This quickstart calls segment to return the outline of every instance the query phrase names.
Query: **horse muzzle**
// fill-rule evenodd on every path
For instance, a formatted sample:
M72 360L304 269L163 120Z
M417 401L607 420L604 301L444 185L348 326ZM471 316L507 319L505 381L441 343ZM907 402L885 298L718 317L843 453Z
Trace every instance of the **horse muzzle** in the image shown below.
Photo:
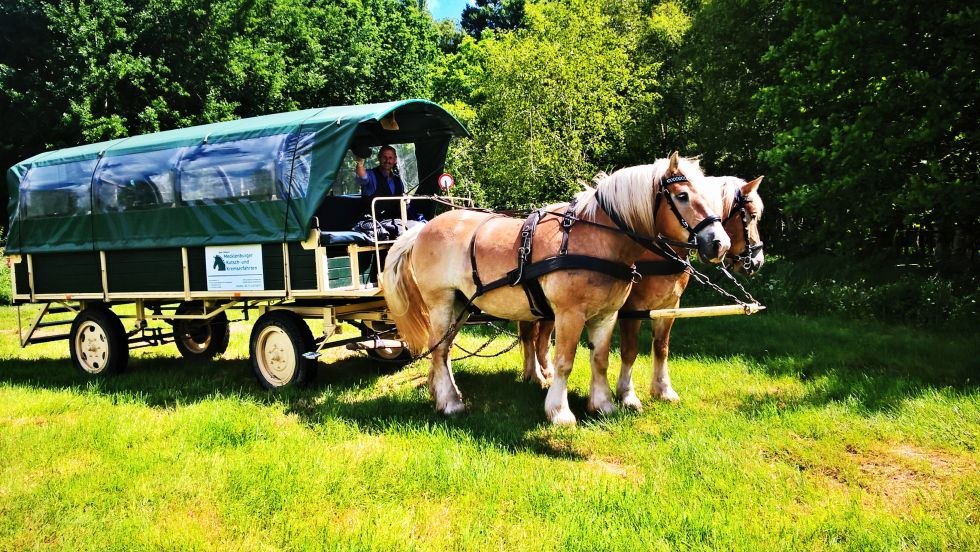
M764 263L764 255L761 247L751 252L747 252L741 255L730 255L724 258L724 263L725 267L738 274L750 277L760 270Z
M701 259L704 261L715 264L721 263L731 245L730 239L720 223L718 222L706 227L695 234L698 253Z

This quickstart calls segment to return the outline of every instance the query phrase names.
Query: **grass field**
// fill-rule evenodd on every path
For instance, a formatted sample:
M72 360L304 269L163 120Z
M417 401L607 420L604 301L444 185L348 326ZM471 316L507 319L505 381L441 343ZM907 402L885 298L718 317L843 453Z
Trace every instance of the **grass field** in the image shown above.
M71 368L65 342L18 349L13 308L0 310L0 550L277 549L643 550L694 549L739 550L980 550L980 365L976 330L937 334L911 328L768 313L751 317L679 321L672 340L672 376L681 404L654 403L643 390L645 412L598 419L584 414L589 374L586 350L581 348L571 383L571 404L581 423L575 428L554 428L545 423L542 390L520 381L518 350L496 358L459 361L454 367L469 413L452 420L435 415L425 389L426 365L421 361L399 371L383 371L356 353L336 353L309 388L272 396L260 390L246 360L248 325L236 322L227 358L203 365L185 365L172 346L134 351L129 373L107 381L87 381ZM638 387L645 391L650 379L649 357L642 356L637 374ZM462 341L481 344L481 329L473 328Z

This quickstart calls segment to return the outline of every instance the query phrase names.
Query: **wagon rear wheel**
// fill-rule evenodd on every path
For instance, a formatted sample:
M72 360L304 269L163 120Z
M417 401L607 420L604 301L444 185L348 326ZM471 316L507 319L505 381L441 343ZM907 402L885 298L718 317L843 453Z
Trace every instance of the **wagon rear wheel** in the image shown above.
M222 312L207 320L175 319L173 323L175 345L183 357L190 360L207 360L219 356L225 352L230 340L230 328L226 314ZM175 311L175 315L204 314L204 304L199 301L181 303Z
M410 352L402 341L400 346L380 347L373 347L365 349L368 356L370 358L394 365L402 365L406 364L412 360L412 356ZM362 330L362 335L369 338L373 333Z
M251 333L250 342L250 357L254 372L260 383L267 389L275 389L291 385L303 385L314 379L316 368L316 361L303 357L303 353L313 351L315 347L311 330L301 317L289 311L279 310L268 312L260 317L256 322Z
M74 319L69 336L71 360L76 368L89 376L109 376L123 371L127 367L129 355L127 338L122 324L117 315L105 307L97 306L84 309Z

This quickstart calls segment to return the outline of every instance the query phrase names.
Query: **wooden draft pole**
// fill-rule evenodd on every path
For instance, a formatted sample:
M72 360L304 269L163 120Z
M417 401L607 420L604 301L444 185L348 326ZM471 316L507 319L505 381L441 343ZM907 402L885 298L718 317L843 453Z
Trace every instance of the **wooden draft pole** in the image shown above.
M733 315L751 315L767 308L759 303L751 303L749 304L696 307L669 309L661 309L649 311L649 319L707 317Z

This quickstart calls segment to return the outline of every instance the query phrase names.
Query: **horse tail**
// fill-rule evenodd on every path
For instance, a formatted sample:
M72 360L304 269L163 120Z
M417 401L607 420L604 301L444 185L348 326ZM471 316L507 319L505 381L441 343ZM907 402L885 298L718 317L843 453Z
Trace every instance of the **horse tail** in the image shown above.
M413 355L421 353L427 344L429 335L429 310L423 299L416 280L412 266L412 252L419 234L425 226L417 225L399 237L388 251L382 276L383 289L389 312L397 327L402 338Z

